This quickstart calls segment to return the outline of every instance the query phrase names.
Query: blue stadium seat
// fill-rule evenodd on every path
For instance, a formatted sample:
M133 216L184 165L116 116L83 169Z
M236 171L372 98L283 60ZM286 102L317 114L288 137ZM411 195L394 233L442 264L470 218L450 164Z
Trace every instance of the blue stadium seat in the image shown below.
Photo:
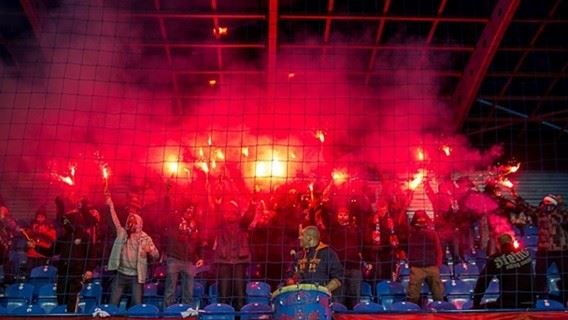
M550 295L556 295L556 296L560 295L559 287L559 283L560 279L559 275L555 275L553 276L549 276L547 277L548 285L548 291Z
M470 301L465 302L462 306L461 310L469 310L473 309L473 302L472 300L468 300Z
M378 302L387 308L394 302L398 302L404 300L406 296L404 288L400 283L385 280L377 283L376 290L377 294Z
M158 284L155 282L149 282L144 285L143 292L143 304L148 304L153 305L159 308L160 310L163 306L163 296L159 296L158 293Z
M27 305L21 306L11 310L10 313L12 315L22 316L33 315L42 315L46 314L45 310L41 307L38 305L31 304L33 305Z
M100 310L104 311L108 313L112 316L117 316L122 314L119 309L116 305L105 304L101 304L103 305L95 306L87 312L90 314L92 314L99 310Z
M49 314L67 314L67 306L65 305L57 305L55 308L51 309L51 310Z
M36 303L44 309L48 313L57 306L56 284L47 284L39 288Z
M218 284L216 283L214 283L210 285L208 289L208 301L210 304L214 304L218 302Z
M57 272L57 268L53 266L49 265L45 265L43 266L39 266L32 269L30 273L30 279L35 278L47 278L51 280L52 282L56 280Z
M137 317L152 318L156 318L160 316L160 312L157 306L146 304L138 304L140 305L136 305L129 308L126 313L127 317Z
M524 228L525 235L528 236L537 236L538 234L538 230L537 226L533 225L526 225Z
M450 311L457 310L457 307L453 304L449 302L443 301L436 301L429 303L426 308L426 310L433 311Z
M372 302L361 302L357 304L356 304L353 309L355 312L366 313L374 313L383 312L386 310L384 306L380 304Z
M240 311L240 320L257 320L271 318L273 313L272 307L267 304L261 303L249 303L242 307Z
M562 303L555 300L542 299L536 301L535 308L538 310L547 310L564 311L565 309L564 305Z
M331 305L331 309L334 313L335 312L339 313L348 311L348 308L344 305L338 302L333 302Z
M538 236L536 235L525 235L522 239L522 243L525 247L536 248L538 243Z
M479 275L479 270L477 265L472 263L459 263L454 266L454 270L456 278L463 280L465 279L472 278L477 279Z
M174 304L169 306L165 309L163 313L164 317L182 317L180 313L184 312L190 308L193 308L193 306L186 304Z
M462 309L463 304L471 300L471 293L470 286L465 282L461 280L457 279L458 280L453 280L446 282L445 287L445 291L448 302L452 303L458 309Z
M227 304L215 303L216 304L211 304L205 307L204 310L205 312L200 315L201 320L235 320L235 311L233 307Z
M358 302L373 302L373 300L372 287L370 283L363 281L361 282L360 293L360 301Z
M5 301L6 309L9 311L18 307L28 305L32 303L34 289L33 285L26 283L16 283L11 285L6 289L5 294Z
M56 281L57 269L56 267L48 265L40 266L36 267L31 270L29 279L26 282L34 286L34 297L37 297L39 293L39 289L44 285L53 283Z
M0 305L0 316L5 315L9 314L8 313L8 312L5 307L4 307Z
M195 306L199 306L203 305L203 301L205 294L205 289L204 285L200 282L196 281L194 281L193 286L193 305Z
M247 304L254 303L258 303L269 304L271 295L271 289L269 284L264 282L254 281L256 282L248 282L246 288L246 298Z
M404 301L399 301L401 302L396 302L391 305L390 306L389 310L391 311L398 312L417 312L422 310L419 305L410 302Z
M92 283L87 283L83 288L80 293L79 300L79 308L83 310L89 310L94 307L101 304L102 296L102 287L100 284Z
M484 304L484 303L496 301L496 300L499 296L500 292L499 285L499 281L497 278L493 278L485 292L485 294L482 299L482 303Z
M452 275L452 272L449 266L445 264L442 264L440 267L440 275L442 279L443 280L447 280L451 279Z

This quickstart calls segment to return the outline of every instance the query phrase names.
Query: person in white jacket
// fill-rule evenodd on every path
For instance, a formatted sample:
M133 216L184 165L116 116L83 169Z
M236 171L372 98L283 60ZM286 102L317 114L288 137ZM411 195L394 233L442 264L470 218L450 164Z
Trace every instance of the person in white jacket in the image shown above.
M141 206L137 198L132 198L127 208L128 212L128 216L125 227L122 226L116 213L112 199L108 194L106 200L107 204L110 208L111 217L117 233L111 252L108 263L108 270L117 271L111 286L111 291L110 304L118 305L125 288L129 286L132 293L131 305L142 304L143 286L147 277L148 261L149 258L158 260L159 253L150 236L142 231L143 221L139 213Z

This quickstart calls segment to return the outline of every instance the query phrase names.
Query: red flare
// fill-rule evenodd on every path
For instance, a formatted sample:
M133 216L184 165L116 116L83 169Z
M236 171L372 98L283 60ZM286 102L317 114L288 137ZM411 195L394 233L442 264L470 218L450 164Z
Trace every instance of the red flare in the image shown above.
M69 185L69 186L73 186L74 184L74 182L72 178L68 176L64 176L58 175L59 180Z
M417 160L420 161L424 161L425 157L424 153L422 149L423 148L418 148L417 153Z
M408 189L413 190L415 190L422 182L426 174L426 170L424 169L420 169L414 176L412 180L408 182Z
M321 130L317 130L315 136L321 143L324 143L325 141L325 135L323 131Z
M451 147L446 145L445 144L442 148L442 149L446 156L450 156L451 154Z
M345 183L348 179L349 177L346 171L338 169L335 169L332 173L332 178L335 184L337 185Z
M506 178L505 178L499 183L503 186L509 188L513 188L514 186L512 182Z

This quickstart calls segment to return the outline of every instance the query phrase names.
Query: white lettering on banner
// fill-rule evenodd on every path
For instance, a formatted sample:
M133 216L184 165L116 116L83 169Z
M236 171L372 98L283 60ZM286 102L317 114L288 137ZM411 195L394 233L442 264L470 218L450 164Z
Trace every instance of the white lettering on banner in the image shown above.
M514 268L518 268L531 262L531 260L529 259L530 253L526 250L519 251L521 252L503 255L496 257L494 261L497 269L501 268L505 265L505 269L509 270Z

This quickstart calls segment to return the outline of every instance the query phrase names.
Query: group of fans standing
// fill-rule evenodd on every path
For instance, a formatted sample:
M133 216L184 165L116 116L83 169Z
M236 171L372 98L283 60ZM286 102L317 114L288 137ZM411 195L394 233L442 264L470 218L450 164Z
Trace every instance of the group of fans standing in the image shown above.
M244 200L238 194L224 191L222 179L213 188L208 184L204 192L193 192L177 205L167 196L158 213L148 214L137 195L131 194L122 208L116 208L110 194L105 194L105 204L98 211L84 198L70 208L68 199L56 198L55 224L49 224L45 208L39 209L29 227L19 227L4 204L0 208L0 255L6 284L32 268L52 262L56 255L58 304L67 304L67 311L76 310L77 296L83 284L98 275L112 273L109 304L118 304L127 289L131 294L131 305L142 303L144 283L153 276L151 271L157 264L165 263L167 269L164 292L164 307L176 303L176 285L181 277L181 303L192 303L193 286L197 272L206 280L217 283L220 301L241 308L245 302L245 284L248 279L266 281L274 290L282 285L298 283L315 283L326 287L337 301L351 308L359 301L362 280L375 284L383 280L397 280L400 263L406 261L411 266L406 299L418 304L423 280L428 282L434 300L443 300L444 288L440 278L441 263L461 263L484 251L488 257L474 291L474 307L481 307L481 297L494 275L500 279L501 298L485 307L523 307L531 305L536 297L546 297L546 273L550 264L555 263L560 273L560 301L566 302L568 262L568 221L561 196L549 194L538 206L531 206L513 192L505 197L496 183L477 188L466 176L456 180L439 178L435 185L427 179L422 182L432 206L432 215L423 210L407 213L414 191L402 188L397 182L382 182L380 191L373 190L364 184L339 186L314 183L289 183L269 193L254 193ZM536 255L514 245L513 230L532 223L539 229ZM536 259L536 273L534 273L532 259ZM145 228L143 221L151 222Z

